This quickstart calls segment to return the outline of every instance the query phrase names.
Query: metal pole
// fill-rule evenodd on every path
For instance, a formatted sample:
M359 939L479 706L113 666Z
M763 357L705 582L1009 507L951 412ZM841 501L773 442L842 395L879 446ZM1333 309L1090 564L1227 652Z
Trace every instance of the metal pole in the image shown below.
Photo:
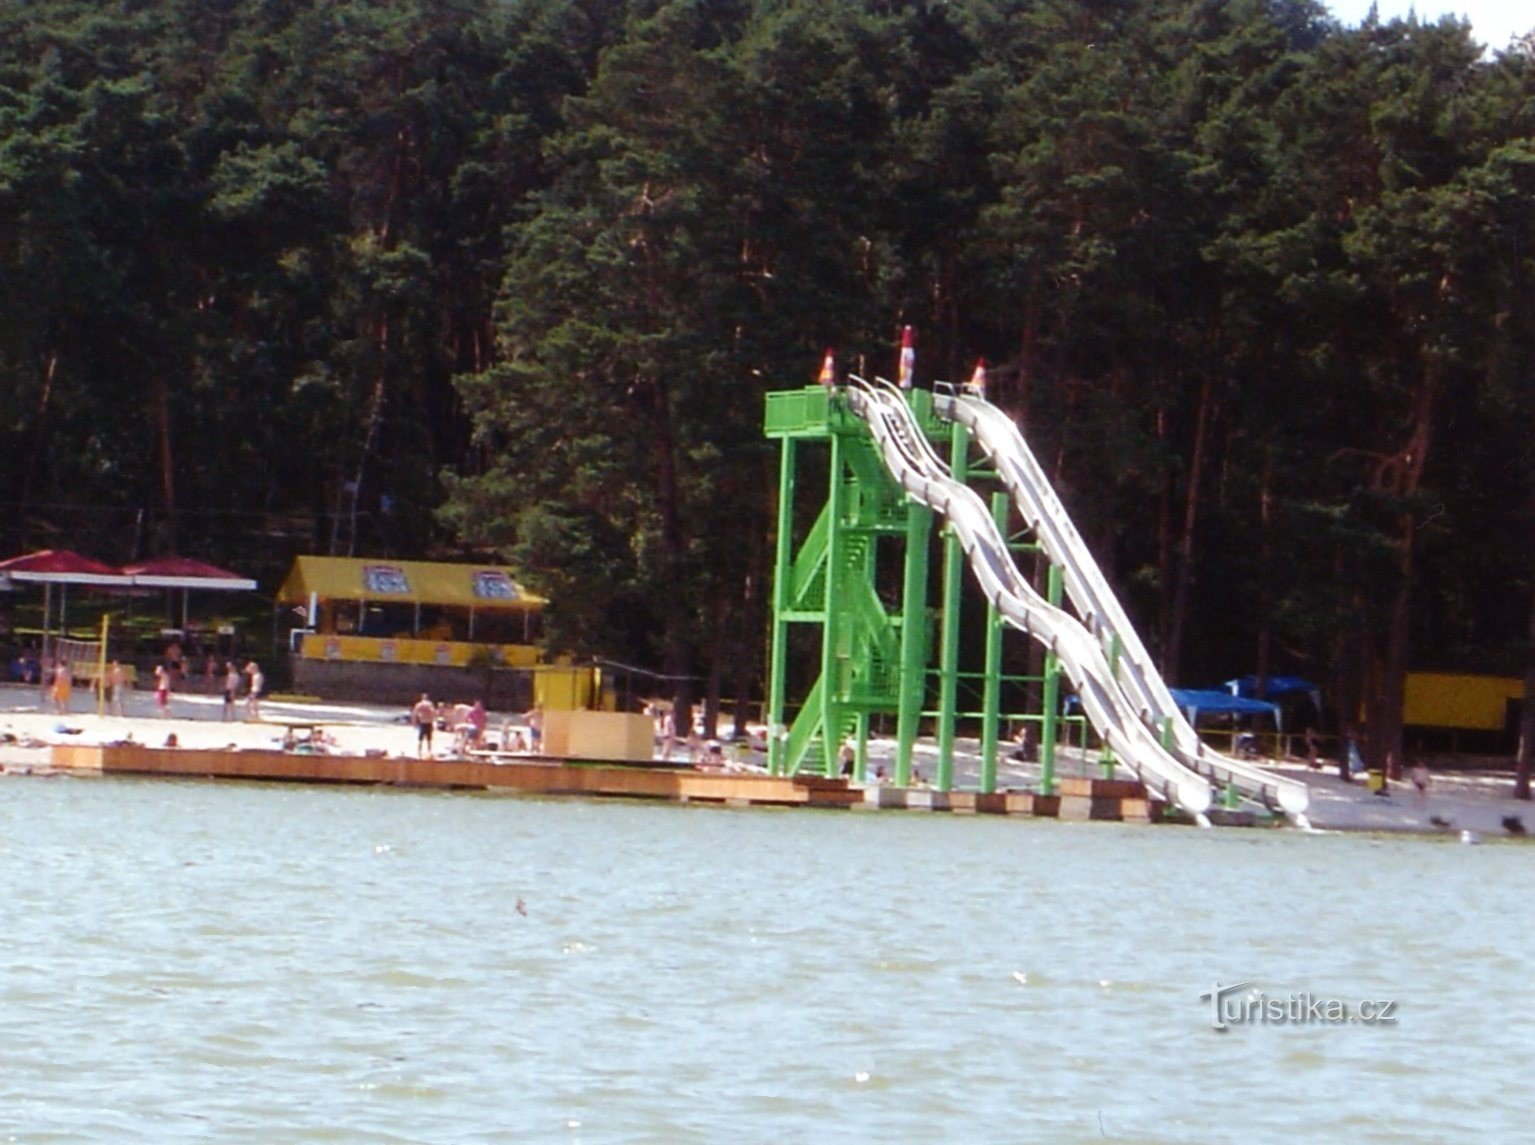
M844 598L842 588L849 571L845 566L843 515L845 511L844 444L842 435L834 432L831 436L830 487L828 491L826 581L823 620L821 714L822 765L821 773L826 776L835 776L840 750L838 721L839 703L845 687L846 650L840 647L843 631L841 603Z
M985 667L983 701L983 720L981 741L980 790L988 795L996 790L996 784L1002 648L1002 620L994 604L988 608L985 654ZM1005 536L1009 506L1008 496L1001 492L993 492L991 499L991 510L999 529Z
M923 697L925 693L926 649L926 596L928 565L928 546L933 516L932 510L913 501L907 507L905 570L901 628L901 669L897 731L896 783L902 787L910 786L913 751L919 728Z
M940 656L940 697L939 701L937 782L940 790L947 791L952 788L956 724L963 562L963 552L958 538L950 526L944 530L943 609L942 645ZM968 475L968 432L956 421L951 424L951 472L956 481L964 482Z
M1109 655L1111 675L1117 684L1119 681L1119 663L1123 646L1118 631L1111 633ZM1112 779L1115 773L1115 755L1105 739L1100 757L1101 778Z
M1055 773L1059 700L1060 665L1055 651L1046 649L1043 668L1044 674L1042 701L1043 710L1040 737L1040 795L1055 795L1056 785ZM1059 606L1062 593L1062 573L1058 566L1050 564L1047 575L1047 598L1051 604Z
M773 615L770 654L768 710L767 717L769 770L774 775L783 774L786 743L784 716L788 624L784 619L787 603L795 479L795 440L785 436L781 442L780 486L777 515L772 602Z

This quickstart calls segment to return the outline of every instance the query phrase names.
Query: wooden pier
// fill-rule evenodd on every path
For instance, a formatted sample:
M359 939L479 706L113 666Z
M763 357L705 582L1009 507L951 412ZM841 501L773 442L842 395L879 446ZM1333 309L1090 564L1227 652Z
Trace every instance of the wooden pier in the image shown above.
M1003 814L1078 820L1159 822L1158 807L1135 782L1069 778L1061 779L1059 794L1045 796L1019 790L991 793L851 786L847 779L812 776L777 777L736 771L553 758L426 760L393 756L316 754L267 750L168 748L135 745L70 745L52 747L51 768L64 773L485 790L510 789L528 794L657 799L683 803L834 808L868 807L968 814Z

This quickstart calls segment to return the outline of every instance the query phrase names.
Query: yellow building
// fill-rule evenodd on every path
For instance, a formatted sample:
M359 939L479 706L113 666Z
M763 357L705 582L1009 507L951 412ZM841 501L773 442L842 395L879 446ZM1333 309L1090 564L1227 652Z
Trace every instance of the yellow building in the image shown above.
M542 662L538 646L547 600L525 589L506 566L300 555L278 591L277 600L300 611L306 626L293 634L295 685L317 692L373 690L401 696L411 691L442 690L443 684L432 685L431 670L501 667L527 669L532 676L532 698L551 709L593 707L595 685L590 670ZM354 666L379 665L375 672L359 673Z
M1408 674L1405 687L1403 721L1408 726L1502 733L1509 727L1512 703L1524 699L1524 684L1520 679L1468 674L1413 672Z

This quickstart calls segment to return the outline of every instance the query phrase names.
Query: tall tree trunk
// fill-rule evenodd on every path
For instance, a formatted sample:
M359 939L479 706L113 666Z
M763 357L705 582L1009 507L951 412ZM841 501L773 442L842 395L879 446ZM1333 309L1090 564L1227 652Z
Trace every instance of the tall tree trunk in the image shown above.
M695 697L685 589L686 539L672 420L662 383L652 379L648 386L652 403L652 443L655 458L656 508L661 521L662 583L671 589L661 594L662 651L665 674L673 678L675 712L680 736L690 732L692 704Z
M174 473L174 457L171 433L169 385L164 369L155 369L153 392L161 471L161 487L164 516L158 531L160 551L174 553L177 548L177 512Z
M1529 623L1527 657L1519 732L1514 797L1525 801L1531 799L1531 780L1532 762L1535 758L1535 576L1532 576L1532 588L1531 611Z
M38 399L34 425L33 442L30 459L23 471L18 510L14 524L14 538L17 548L25 548L27 537L27 521L36 475L40 471L45 453L47 437L47 424L52 388L57 372L59 361L59 352L53 349L47 357Z
M1386 770L1394 780L1401 778L1403 763L1403 706L1410 647L1412 594L1415 575L1417 521L1409 507L1398 518L1397 586L1388 618L1386 649L1376 692L1376 710L1371 713L1372 766ZM1400 452L1384 461L1377 485L1401 499L1411 498L1420 487L1432 438L1432 421L1437 385L1437 367L1431 363L1421 374L1413 396L1412 426L1408 441Z
M1213 400L1213 376L1207 372L1201 385L1196 416L1195 435L1187 482L1182 531L1178 550L1177 573L1168 643L1164 653L1164 674L1170 683L1178 681L1187 616L1188 604L1192 588L1196 530L1200 500L1201 481Z
M732 652L731 675L733 730L738 741L745 738L747 724L751 718L749 707L757 659L747 651L759 647L755 637L764 630L759 587L769 576L765 566L766 548L766 523L758 519L747 532L746 546L747 556L739 604L734 626L736 634Z
M1158 612L1156 626L1156 658L1166 674L1166 651L1170 646L1172 615L1172 588L1175 583L1173 529L1173 475L1170 467L1164 467L1158 486L1156 530L1158 582ZM1159 406L1156 415L1156 437L1165 457L1167 440L1167 411L1165 406Z
M1259 602L1256 610L1258 626L1254 669L1256 676L1258 697L1263 698L1270 671L1273 599L1270 579L1267 574L1272 564L1273 450L1266 447L1260 487L1259 519L1260 523L1258 579Z

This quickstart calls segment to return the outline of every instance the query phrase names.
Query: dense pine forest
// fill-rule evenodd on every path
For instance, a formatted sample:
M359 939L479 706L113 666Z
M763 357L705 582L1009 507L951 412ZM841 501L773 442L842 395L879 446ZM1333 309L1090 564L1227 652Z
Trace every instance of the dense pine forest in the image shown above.
M562 646L698 676L713 697L759 692L777 458L760 433L764 392L812 382L828 345L847 368L892 375L900 326L918 330L918 380L963 379L978 356L989 360L992 398L1017 416L1172 681L1197 685L1245 671L1309 673L1346 713L1366 705L1374 757L1400 751L1400 678L1410 666L1524 674L1535 631L1535 38L1484 53L1463 23L1374 22L1346 30L1310 0L21 0L0 7L0 468L6 553L52 544L110 559L173 551L228 562L273 582L295 552L501 556L557 601L550 632Z

